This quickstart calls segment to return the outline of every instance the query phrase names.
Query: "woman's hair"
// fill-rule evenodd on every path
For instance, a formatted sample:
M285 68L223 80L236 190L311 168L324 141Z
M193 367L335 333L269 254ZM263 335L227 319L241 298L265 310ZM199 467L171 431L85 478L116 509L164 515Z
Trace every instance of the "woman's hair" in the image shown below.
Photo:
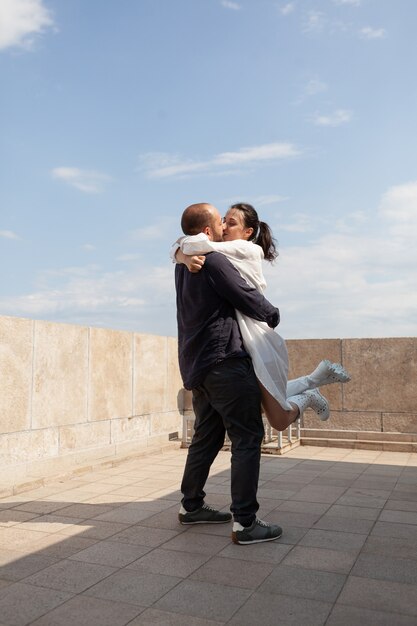
M276 247L276 241L273 237L270 227L264 222L260 221L256 211L252 205L243 203L238 203L231 206L230 208L239 210L242 214L245 228L251 228L254 230L248 239L252 241L261 247L264 253L264 258L268 261L273 262L279 254Z

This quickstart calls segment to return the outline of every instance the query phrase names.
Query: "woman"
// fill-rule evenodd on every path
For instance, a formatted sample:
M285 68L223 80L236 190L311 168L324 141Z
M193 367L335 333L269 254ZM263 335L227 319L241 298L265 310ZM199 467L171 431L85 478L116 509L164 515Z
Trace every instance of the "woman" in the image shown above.
M281 336L264 323L248 317L236 310L237 318L245 347L252 359L255 372L261 387L263 409L272 427L281 431L285 429L299 417L306 408L312 408L323 421L329 418L329 407L327 402L316 387L335 382L347 382L351 378L340 364L333 364L326 360L321 362L312 374L287 382L288 368L288 355L285 342ZM267 224L259 220L256 210L249 204L238 203L231 206L224 219L223 242L212 242L204 234L182 237L173 247L171 254L179 262L185 263L191 271L195 272L200 270L204 263L206 253L216 251L225 255L233 264L250 285L263 292L266 286L262 270L262 258L272 263L278 255L271 231Z

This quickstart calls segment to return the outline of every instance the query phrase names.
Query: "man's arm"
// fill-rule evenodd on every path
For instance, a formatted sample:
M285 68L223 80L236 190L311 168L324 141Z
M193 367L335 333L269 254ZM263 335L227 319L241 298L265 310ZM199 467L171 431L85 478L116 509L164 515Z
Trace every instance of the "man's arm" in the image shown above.
M280 318L279 310L275 307L261 294L254 288L249 286L229 260L219 253L212 253L206 256L206 262L203 270L207 272L209 282L216 292L231 304L236 309L240 311L247 316L257 320L266 322L271 328L275 328L279 324Z

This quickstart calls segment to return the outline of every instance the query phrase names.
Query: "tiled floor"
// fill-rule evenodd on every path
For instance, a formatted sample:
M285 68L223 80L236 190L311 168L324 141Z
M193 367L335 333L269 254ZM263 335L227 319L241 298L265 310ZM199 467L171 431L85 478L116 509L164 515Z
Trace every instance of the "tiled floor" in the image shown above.
M187 451L177 450L140 459L0 500L0 626L73 626L137 626L141 625L214 626L225 623L236 626L272 625L339 626L417 626L417 454L300 447L281 457L263 456L259 494L261 518L282 525L285 531L279 541L249 546L236 546L230 541L231 525L183 527L177 522L180 480ZM207 486L207 502L227 510L230 503L230 453L222 452L216 461Z

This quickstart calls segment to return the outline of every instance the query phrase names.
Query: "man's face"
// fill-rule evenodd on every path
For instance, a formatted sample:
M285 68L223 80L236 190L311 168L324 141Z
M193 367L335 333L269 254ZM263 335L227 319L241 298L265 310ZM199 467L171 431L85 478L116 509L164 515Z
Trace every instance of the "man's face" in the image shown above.
M212 214L211 233L207 234L210 240L218 242L223 240L223 221L221 216L218 210L214 207L212 207L211 214Z

